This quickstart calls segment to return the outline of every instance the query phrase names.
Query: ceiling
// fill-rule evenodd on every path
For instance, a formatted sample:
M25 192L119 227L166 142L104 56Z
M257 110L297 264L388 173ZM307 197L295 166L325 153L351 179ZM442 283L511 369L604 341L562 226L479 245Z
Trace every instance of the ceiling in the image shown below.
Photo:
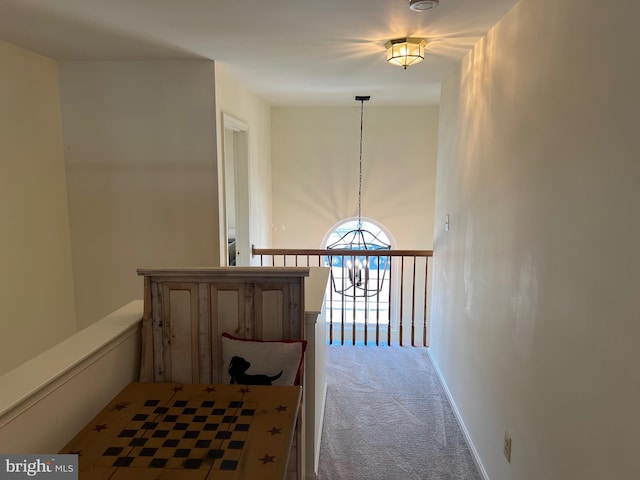
M232 75L274 106L353 105L355 95L372 95L370 105L425 105L438 103L441 83L478 40L505 15L518 0L440 0L440 6L425 12L412 12L408 0L17 0L0 0L0 39L58 60L213 59ZM386 63L384 44L387 40L406 36L422 37L429 41L425 61L406 69Z

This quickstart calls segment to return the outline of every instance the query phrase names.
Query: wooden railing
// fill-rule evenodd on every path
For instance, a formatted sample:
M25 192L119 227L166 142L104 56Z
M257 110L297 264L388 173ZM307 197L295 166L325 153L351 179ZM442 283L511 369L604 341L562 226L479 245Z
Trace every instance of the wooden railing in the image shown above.
M367 345L375 339L375 345L398 343L401 347L406 343L415 346L428 346L429 259L434 253L430 250L375 250L277 249L257 248L253 246L252 257L258 257L261 266L332 266L330 280L326 295L328 336L330 345L338 341L342 345L350 336L350 343L355 344L361 342ZM353 279L353 272L346 266L350 260L354 265L356 259L365 259L368 270L366 274L367 281L357 294L354 288L341 294Z

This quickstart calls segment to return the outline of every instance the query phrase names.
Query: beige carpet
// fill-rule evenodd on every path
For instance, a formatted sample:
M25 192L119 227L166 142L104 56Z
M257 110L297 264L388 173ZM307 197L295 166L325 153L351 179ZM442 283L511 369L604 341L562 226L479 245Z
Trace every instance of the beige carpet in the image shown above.
M481 480L463 435L424 348L401 347L327 346L327 375L328 389L320 456L319 480Z

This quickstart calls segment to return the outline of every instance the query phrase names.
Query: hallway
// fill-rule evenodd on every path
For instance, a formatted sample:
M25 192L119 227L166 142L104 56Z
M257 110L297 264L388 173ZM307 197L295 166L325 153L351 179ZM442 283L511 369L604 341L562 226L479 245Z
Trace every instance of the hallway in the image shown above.
M320 455L319 480L477 480L481 479L454 414L424 348L399 347L327 346L327 376L328 390Z

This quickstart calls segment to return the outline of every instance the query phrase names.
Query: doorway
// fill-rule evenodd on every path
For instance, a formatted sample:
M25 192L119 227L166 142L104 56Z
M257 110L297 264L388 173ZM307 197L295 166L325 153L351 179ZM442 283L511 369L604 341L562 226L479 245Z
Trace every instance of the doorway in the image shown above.
M223 168L224 213L221 217L221 231L224 232L222 250L223 258L220 264L228 266L248 266L250 262L249 198L248 137L248 124L228 114L223 113L223 155L224 159Z

